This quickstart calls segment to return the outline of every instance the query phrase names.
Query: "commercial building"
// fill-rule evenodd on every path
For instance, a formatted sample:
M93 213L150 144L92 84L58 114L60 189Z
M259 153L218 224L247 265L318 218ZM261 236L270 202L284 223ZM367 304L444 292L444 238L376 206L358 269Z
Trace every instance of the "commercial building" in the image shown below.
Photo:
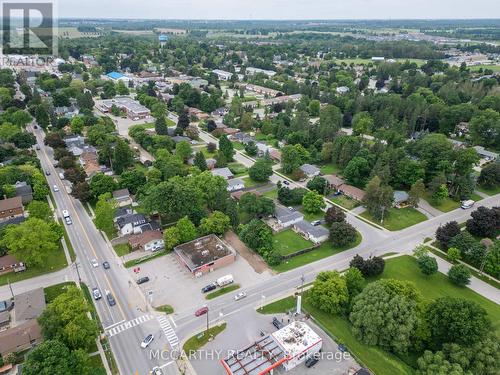
M254 75L260 73L265 75L268 77L272 77L276 75L277 74L275 71L267 70L253 67L250 67L246 68L246 74L249 75Z
M236 257L235 251L215 235L211 234L197 239L190 242L179 245L174 248L174 252L180 263L188 269L193 275L197 277L233 263Z
M228 81L231 79L233 74L230 72L218 69L216 69L212 71L215 75L216 74L219 80Z
M124 111L130 119L135 120L144 119L150 117L151 113L150 110L136 101L128 97L115 97L117 98L103 100L97 104L98 109L105 113L109 113L112 109L113 105Z

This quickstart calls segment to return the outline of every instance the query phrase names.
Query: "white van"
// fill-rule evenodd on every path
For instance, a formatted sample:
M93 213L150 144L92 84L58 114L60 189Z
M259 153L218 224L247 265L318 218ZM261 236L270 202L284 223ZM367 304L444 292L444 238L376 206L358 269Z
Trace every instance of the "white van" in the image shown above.
M475 201L471 200L466 200L461 202L461 208L464 209L469 209L473 207L475 203Z
M64 173L62 172L59 173L59 178L62 180L66 179L65 178Z
M222 287L226 285L230 284L234 282L233 276L230 274L225 276L224 276L218 279L217 280L216 282L219 287Z

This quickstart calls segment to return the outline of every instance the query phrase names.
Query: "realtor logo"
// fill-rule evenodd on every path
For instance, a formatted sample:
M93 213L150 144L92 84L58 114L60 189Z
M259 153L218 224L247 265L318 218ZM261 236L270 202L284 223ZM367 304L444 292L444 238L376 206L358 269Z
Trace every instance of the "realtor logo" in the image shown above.
M15 1L1 0L1 5L2 29L3 33L2 42L2 54L39 55L56 55L57 39L55 34L54 15L54 7L53 2L23 2Z

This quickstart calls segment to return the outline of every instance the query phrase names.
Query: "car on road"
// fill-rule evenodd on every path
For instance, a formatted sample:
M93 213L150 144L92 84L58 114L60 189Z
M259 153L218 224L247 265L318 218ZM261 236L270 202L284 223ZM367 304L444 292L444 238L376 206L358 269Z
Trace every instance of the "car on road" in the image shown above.
M288 208L290 211L294 211L295 210L294 207L290 207L292 206L288 207Z
M313 221L310 223L314 226L319 226L321 224L321 220L314 220L316 221Z
M163 373L160 367L157 366L153 368L151 372L151 375L163 375Z
M310 368L314 366L319 360L316 356L310 356L305 362L305 366L308 368Z
M204 293L206 293L216 289L217 287L218 286L214 283L211 283L209 284L204 287L203 287L201 291Z
M65 216L65 221L67 225L71 225L72 224L72 220L68 215L66 218Z
M99 265L98 261L96 259L92 259L90 262L93 268L97 268Z
M54 184L53 189L54 192L59 192L59 189L56 184L55 186Z
M283 324L277 317L273 317L272 324L278 329L284 328L283 327L284 325Z
M149 277L145 276L143 277L141 277L136 281L138 285L148 282L150 280Z
M465 200L461 202L461 208L464 209L469 209L473 207L475 203L475 201L471 200Z
M246 297L248 295L244 292L241 292L234 296L235 301L238 301Z
M141 343L140 345L143 349L148 347L150 344L154 339L154 335L152 334L148 334Z
M40 150L41 149L39 145L36 145L35 148L36 150Z
M65 218L70 216L69 213L69 211L67 210L62 210L62 214L64 218L65 216Z
M116 305L116 302L112 294L108 291L106 293L106 298L108 302L109 305L112 306Z
M48 169L47 171L46 169L45 174L47 176L51 175L51 173Z
M93 288L92 291L93 298L96 300L98 300L102 298L102 295L98 288Z
M283 180L283 184L285 185L289 185L289 182L287 180Z
M102 264L104 269L110 269L110 265L108 261L104 261Z
M35 128L33 129L38 129L38 126L36 125L32 126Z
M208 313L208 307L204 306L206 307L203 307L199 309L195 312L195 316L198 317L199 317L207 313Z
M347 347L345 345L341 344L338 345L338 350L343 353L346 352L347 352Z

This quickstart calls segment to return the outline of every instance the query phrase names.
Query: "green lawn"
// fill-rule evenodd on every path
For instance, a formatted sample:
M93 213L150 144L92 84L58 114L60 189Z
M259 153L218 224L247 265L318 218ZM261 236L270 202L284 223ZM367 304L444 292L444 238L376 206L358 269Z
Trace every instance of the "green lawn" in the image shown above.
M60 270L67 266L66 258L61 244L57 250L49 253L47 257L42 266L33 267L29 267L24 271L16 273L13 272L2 275L0 275L0 286L8 284L9 282L12 283L31 278Z
M482 197L478 194L477 193L473 193L470 198L471 199L475 201L475 202L479 201L483 199L483 197Z
M312 221L324 219L325 213L326 212L321 211L317 213L307 213L302 210L301 211L304 216L304 220L311 222Z
M349 210L354 209L354 208L359 206L359 202L346 196L342 194L329 199L333 202Z
M65 282L58 284L54 285L44 288L44 290L45 300L47 304L50 303L57 297L61 294L65 292L68 286L75 286L75 282Z
M201 151L204 155L206 159L212 158L216 158L215 157L217 153L217 152L210 153L207 149L206 147L203 147L197 150L195 148L195 151Z
M432 200L431 193L430 195L428 192L424 195L424 199L433 207L443 212L447 212L451 211L460 207L460 202L454 200L448 197L444 199L441 203L438 204L433 198Z
M71 261L74 262L76 259L76 255L72 244L67 233L67 232L65 224L62 220L63 219L58 219L59 223L63 228L63 236L69 252Z
M101 358L99 354L97 354L95 355L90 357L90 367L96 370L96 372L98 371L102 371L99 373L105 373L103 364Z
M258 185L262 183L253 180L249 177L246 177L242 179L244 182L246 188L252 187Z
M231 162L233 163L228 163L228 167L234 175L234 177L239 177L244 175L247 174L248 169L243 165L237 162Z
M403 208L399 209L395 208L390 208L384 217L383 227L391 231L395 231L403 229L411 226L428 219L425 215L413 208ZM364 211L360 216L377 224L382 225L379 221L374 218L368 211Z
M229 286L223 287L213 292L206 294L205 299L210 300L231 292L236 290L240 288L240 284L230 284Z
M123 244L118 244L113 246L114 249L117 255L120 256L120 257L130 253L131 252L131 248L129 244L127 243Z
M206 330L188 339L183 346L183 350L188 354L198 350L208 343L210 337L215 337L223 331L226 327L226 323L221 324L223 325L210 327L207 334Z
M500 186L499 186L492 188L488 188L481 186L477 186L477 190L491 196L494 195L499 194L500 192Z
M162 305L155 308L156 311L162 312L166 314L170 314L174 312L174 310L172 306L168 305Z
M305 239L291 229L288 229L274 235L273 234L273 239L274 249L278 251L282 255L286 255L291 254L304 249L312 247L313 243Z
M162 256L167 254L168 253L164 250L162 251L158 251L140 258L131 260L124 263L125 268L129 268L151 260Z
M362 238L361 234L357 233L357 237L355 242L351 244L347 245L343 247L334 247L328 240L322 244L317 248L311 251L297 256L287 260L276 266L272 267L275 271L280 272L285 272L295 268L300 267L305 265L328 257L357 246L361 243Z
M325 175L328 174L336 174L340 173L340 168L336 165L332 163L328 163L328 164L321 165L320 168L321 173Z
M236 150L240 150L240 151L244 150L244 145L239 142L234 142L233 140L232 144L234 149Z
M263 196L273 199L277 199L278 195L278 191L277 189L273 189L273 190L268 191L264 193L263 192Z

